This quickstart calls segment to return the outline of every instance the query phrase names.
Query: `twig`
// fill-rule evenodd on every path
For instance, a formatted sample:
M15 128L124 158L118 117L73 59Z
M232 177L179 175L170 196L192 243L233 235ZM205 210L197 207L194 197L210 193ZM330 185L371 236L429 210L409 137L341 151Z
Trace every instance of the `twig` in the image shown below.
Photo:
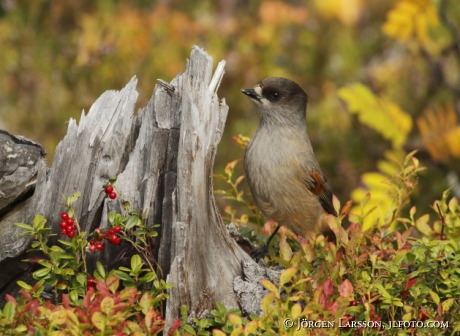
M438 203L436 203L437 208L439 213L440 219L441 217L442 224L440 236L440 240L444 240L443 237L444 239L444 234L445 220Z

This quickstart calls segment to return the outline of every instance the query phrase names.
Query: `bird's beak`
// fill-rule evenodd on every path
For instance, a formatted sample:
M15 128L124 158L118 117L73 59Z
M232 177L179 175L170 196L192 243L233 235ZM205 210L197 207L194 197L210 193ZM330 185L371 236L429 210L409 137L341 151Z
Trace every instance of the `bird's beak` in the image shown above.
M259 101L263 98L263 96L259 94L253 89L242 89L241 92L253 99Z

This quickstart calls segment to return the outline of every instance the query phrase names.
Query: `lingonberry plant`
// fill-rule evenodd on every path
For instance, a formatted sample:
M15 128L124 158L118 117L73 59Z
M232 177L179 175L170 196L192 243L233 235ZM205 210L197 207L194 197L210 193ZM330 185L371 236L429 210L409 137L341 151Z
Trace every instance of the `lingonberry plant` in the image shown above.
M430 215L416 216L417 209L412 205L407 213L402 210L410 204L410 195L416 187L419 172L423 169L412 152L405 157L397 173L386 182L391 188L394 201L381 224L376 223L370 230L362 231L362 225L369 214L365 206L373 195L367 195L361 203L361 214L350 214L351 202L347 202L342 208L336 198L334 204L339 217L328 216L329 224L336 234L337 242L327 242L323 236L298 237L295 250L285 237L280 238L276 255L265 258L271 263L276 263L284 268L276 282L265 279L260 280L267 293L260 306L262 314L245 316L239 311L228 310L221 304L206 318L194 319L193 326L187 323L187 308L173 335L275 335L457 335L460 331L460 242L460 207L456 198L450 198L447 190L441 200L434 201L432 208L439 219L430 222ZM351 223L347 228L342 228L342 222L345 218ZM229 196L234 196L233 191L229 189Z
M117 193L114 190L114 183L116 182L116 178L110 178L108 182L103 185L104 190L107 195L110 199L114 199L117 197Z
M71 240L58 240L61 246L48 246L49 237L54 236L46 226L46 218L37 214L32 225L21 223L15 224L25 230L22 234L35 237L30 249L42 254L41 258L28 259L23 261L37 263L40 267L32 275L37 282L31 285L19 280L18 284L22 289L18 298L7 295L7 304L0 311L0 334L17 335L29 334L40 335L50 334L93 335L156 335L165 327L160 304L167 297L166 290L172 286L158 277L152 264L153 259L150 248L151 239L157 235L155 229L158 225L151 227L145 225L143 216L136 212L129 211L129 204L125 203L126 217L112 212L108 215L111 228L105 230L97 229L89 235L81 230L73 205L80 198L80 193L76 192L72 196L65 198L64 206L66 210L61 213L60 233ZM135 254L131 257L130 267L120 267L109 272L97 261L93 275L89 273L86 263L86 252L96 253L104 249L104 241L119 246L123 240L143 256ZM103 189L111 199L116 198L113 185L116 179L111 179ZM142 285L146 285L142 294L137 288Z

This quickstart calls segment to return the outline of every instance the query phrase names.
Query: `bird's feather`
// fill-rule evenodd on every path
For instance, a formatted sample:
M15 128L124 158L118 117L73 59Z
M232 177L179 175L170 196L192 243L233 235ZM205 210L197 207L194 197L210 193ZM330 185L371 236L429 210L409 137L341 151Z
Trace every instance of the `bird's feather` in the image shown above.
M306 181L308 185L309 190L318 197L320 203L325 211L330 214L337 216L337 214L333 206L332 197L332 193L324 177L320 173L316 172L311 172L306 174Z

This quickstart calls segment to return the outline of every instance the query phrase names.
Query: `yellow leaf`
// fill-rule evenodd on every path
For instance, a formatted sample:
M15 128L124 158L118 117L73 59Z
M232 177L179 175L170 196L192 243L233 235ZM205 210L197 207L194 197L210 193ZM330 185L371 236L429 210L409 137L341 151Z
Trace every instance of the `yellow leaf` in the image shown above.
M456 197L454 197L449 201L448 206L449 210L453 213L457 212L458 206L459 206L458 201Z
M283 260L290 261L292 257L292 250L288 243L287 244L287 240L286 236L283 236L280 240L279 244L279 248L280 256Z
M58 325L64 324L66 320L66 311L64 310L58 310L53 312L52 312L49 317L49 320Z
M238 336L242 334L244 330L242 326L239 327L235 329L231 332L230 336Z
M335 19L339 20L343 24L349 26L355 25L358 21L360 17L364 7L363 0L316 0L315 5L317 8L320 15L327 19Z
M392 175L399 170L397 165L390 159L394 159L398 162L402 161L403 156L401 151L395 151L389 151L385 153L386 160L378 162L378 166L384 174L377 172L364 173L361 178L363 186L358 187L352 191L351 196L359 205L354 206L350 211L351 217L357 223L357 215L365 215L362 228L364 232L376 225L384 224L384 220L388 217L391 210L394 199L393 192L393 188L384 182ZM390 231L394 229L396 222L387 229ZM370 194L373 197L369 198Z
M449 157L460 158L460 126L457 121L457 114L452 103L444 107L440 106L434 110L426 110L423 115L417 118L417 125L422 138L423 143L425 147L434 161L448 161Z
M251 321L246 325L244 329L245 333L245 335L254 334L258 327L258 321Z
M387 15L387 21L382 25L382 30L385 34L402 42L405 42L415 36L419 42L423 44L428 41L428 33L429 29L438 26L439 21L436 9L430 0L400 0L392 10Z
M291 312L291 318L293 319L297 319L300 314L301 314L302 308L300 304L298 303L297 303L292 307Z
M281 273L280 278L280 286L282 286L289 282L296 273L298 269L296 268L298 267L290 267Z
M91 319L92 323L100 330L103 330L105 326L106 322L105 316L100 312L96 312L92 314Z
M235 167L236 165L240 160L238 159L239 160L235 160L227 164L227 165L224 170L226 174L227 174L230 179L232 175Z
M101 301L100 308L101 306L101 311L105 313L109 317L112 313L114 306L114 300L110 297L106 297Z
M261 284L268 290L276 295L276 297L279 297L279 293L278 289L273 283L266 279L262 279L264 278L260 279Z
M229 321L234 325L238 327L240 327L242 324L242 320L239 316L235 314L229 313L227 316Z
M401 148L405 143L408 135L412 128L412 118L406 113L396 104L384 98L380 98L374 95L368 87L360 83L356 83L340 89L338 89L338 95L347 102L350 112L357 114L360 122L372 128L382 135L386 139L391 141L394 148Z
M226 336L226 334L222 331L217 329L213 329L212 332L213 336Z
M275 298L275 293L273 292L271 292L263 298L261 302L260 306L263 312L266 314L269 310L270 305L272 304Z
M428 225L429 218L429 214L426 214L424 215L418 219L416 221L415 225L418 230L424 234L428 236L430 236L433 232L432 228Z
M434 303L438 305L440 303L440 299L437 293L431 290L428 291L430 292L428 292L434 302Z
M455 299L454 298L450 298L446 300L442 303L443 311L445 313L447 313L450 309L454 303L455 301Z

